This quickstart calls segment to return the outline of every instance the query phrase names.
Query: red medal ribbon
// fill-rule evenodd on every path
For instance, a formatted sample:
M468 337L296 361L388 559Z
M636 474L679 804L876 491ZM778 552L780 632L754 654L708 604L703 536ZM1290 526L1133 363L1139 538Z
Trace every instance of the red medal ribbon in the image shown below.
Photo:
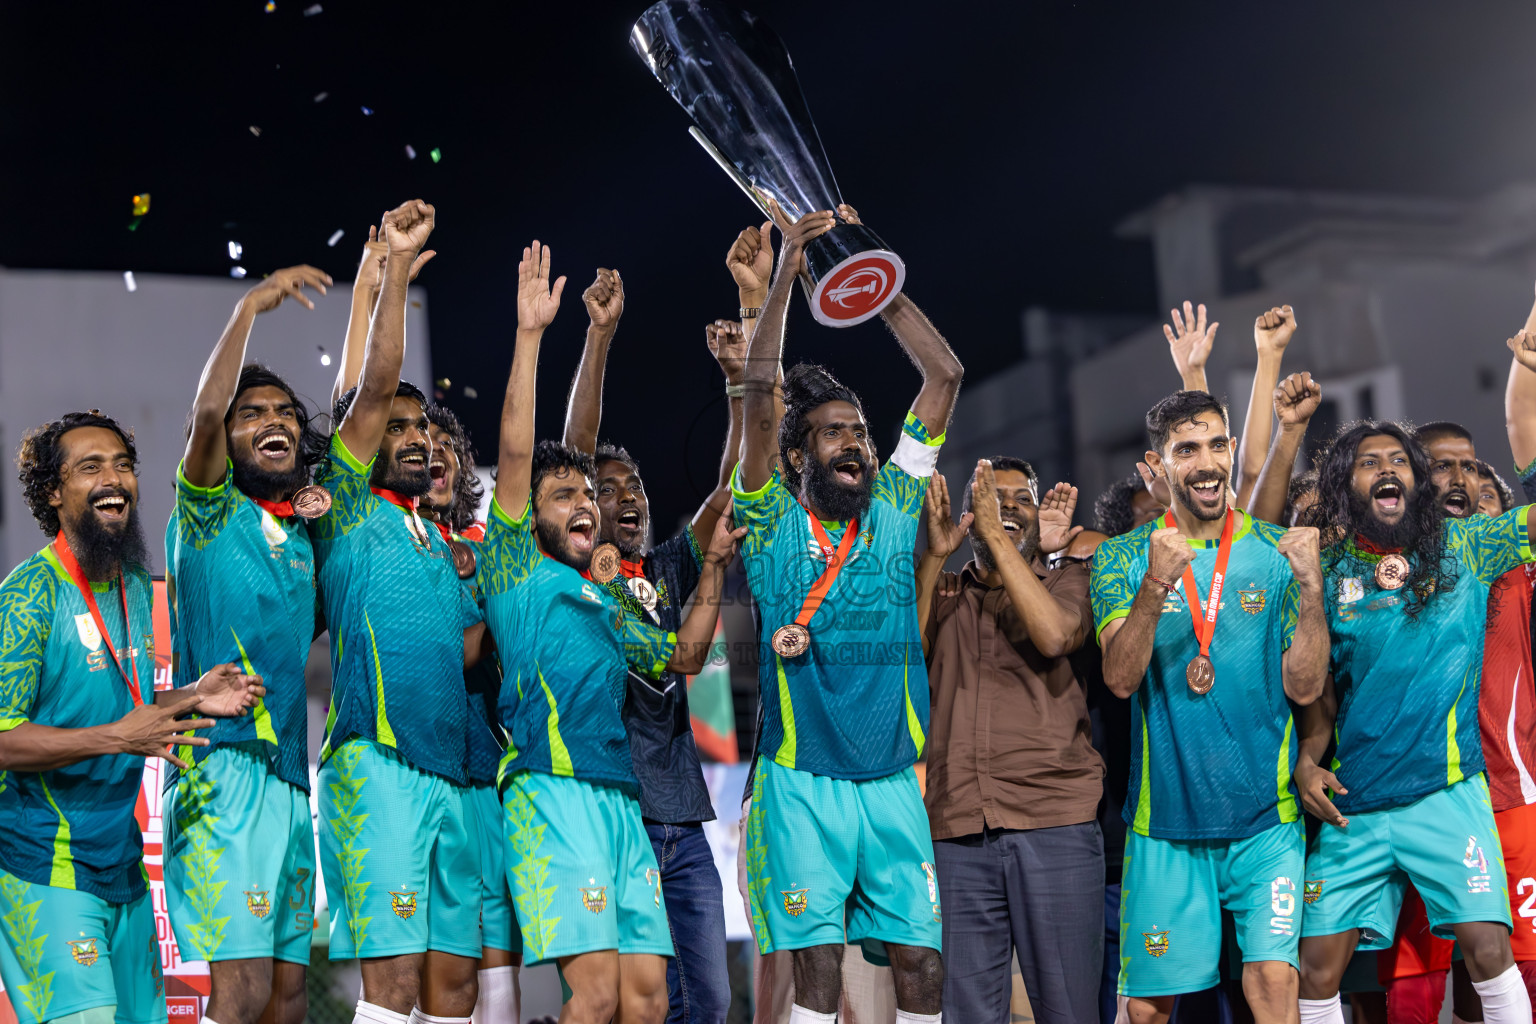
M395 491L378 487L371 487L372 492L390 503L407 511L416 512L420 498L413 497L409 498Z
M93 591L69 545L64 533L61 529L54 541L55 553L83 597L95 624L125 684L129 689L135 708L143 705L136 662L131 656L133 649L133 635L128 612L125 577L120 570L118 583L123 605L125 632L128 639L132 677L130 682L129 672L123 669L105 624Z
M625 579L634 578L641 578L645 577L644 562L643 558L637 561L620 560L620 576Z
M282 519L293 518L296 514L291 501L277 502L251 497L252 501L275 517Z
M1229 509L1224 527L1219 541L1217 557L1206 602L1206 610L1203 620L1199 610L1199 596L1191 564L1183 574L1186 602L1190 610L1196 637L1200 644L1200 656L1209 659L1210 648L1220 607L1220 596L1222 591L1233 538L1236 516L1235 510ZM1178 526L1171 510L1166 514L1163 525L1169 527Z
M1387 548L1376 545L1360 534L1356 534L1354 541L1355 546L1359 551L1381 556L1402 552L1402 548Z
M834 551L829 535L816 517L807 512L811 528L822 550L828 556L827 566L811 587L795 620L796 624L806 627L814 616L844 565L847 557L859 533L858 520L854 519L848 523L843 539Z

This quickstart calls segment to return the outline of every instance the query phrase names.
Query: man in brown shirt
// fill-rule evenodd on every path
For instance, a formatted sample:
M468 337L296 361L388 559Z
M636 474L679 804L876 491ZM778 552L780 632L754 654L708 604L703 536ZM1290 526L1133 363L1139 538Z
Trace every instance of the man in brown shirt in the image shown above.
M1104 853L1096 815L1105 765L1092 744L1086 696L1067 658L1082 645L1092 625L1087 567L1073 563L1048 572L1039 560L1043 531L1051 551L1067 545L1075 489L1060 484L1039 504L1037 475L1023 459L1000 457L978 463L974 479L965 491L961 521L952 522L946 481L936 474L928 491L928 547L918 567L918 597L932 701L925 800L932 829L939 889L943 898L943 940L947 963L943 1014L951 1020L988 1024L1009 1021L1010 963L1016 951L1036 1022L1074 1024L1096 1020L1104 936ZM968 531L974 558L961 572L958 594L940 595L936 583L943 564Z

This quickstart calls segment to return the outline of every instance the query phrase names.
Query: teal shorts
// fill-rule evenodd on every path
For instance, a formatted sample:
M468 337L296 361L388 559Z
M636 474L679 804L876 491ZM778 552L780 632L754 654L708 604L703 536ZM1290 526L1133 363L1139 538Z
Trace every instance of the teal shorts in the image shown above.
M181 775L166 796L163 813L166 899L179 949L187 960L221 961L252 958L268 958L308 965L314 926L314 830L307 793L273 773L262 741L219 746Z
M26 882L0 870L0 980L20 1024L34 1024L97 1008L114 1006L117 1024L167 1024L167 1009L153 907L148 893L128 904L113 904L83 891Z
M941 912L929 821L912 768L882 778L858 781L832 778L784 767L766 758L758 759L746 832L749 898L754 931L761 954L826 945L886 943L941 949Z
M1407 805L1349 815L1346 829L1324 824L1307 859L1304 936L1330 935L1360 928L1359 949L1385 949L1392 946L1406 883L1411 881L1423 898L1433 935L1454 939L1453 925L1468 922L1496 922L1511 927L1507 877L1486 781L1481 773Z
M375 958L434 950L478 959L481 955L480 847L469 821L468 789L415 767L376 741L355 738L344 743L318 771L322 869L331 912L329 959Z
M1305 839L1301 821L1278 824L1254 836L1236 840L1166 840L1128 832L1123 864L1119 991L1123 995L1147 998L1199 991L1219 983L1222 945L1221 910L1232 912L1243 962L1278 961L1297 966L1302 913L1300 882L1305 864Z
M523 945L513 910L506 869L506 843L503 826L503 810L494 784L473 784L465 790L471 826L480 848L482 885L481 902L482 945L486 948L520 953Z
M506 826L508 880L514 899L526 963L532 965L599 950L615 949L621 954L653 954L670 957L674 950L661 891L660 871L636 798L616 788L578 779L524 771L509 777L502 795Z

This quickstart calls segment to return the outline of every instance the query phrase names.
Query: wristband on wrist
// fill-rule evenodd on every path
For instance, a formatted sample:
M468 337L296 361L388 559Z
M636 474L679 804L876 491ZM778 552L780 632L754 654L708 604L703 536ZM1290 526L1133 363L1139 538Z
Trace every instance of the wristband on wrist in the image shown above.
M747 390L746 384L727 384L725 388L725 392L728 398L744 398Z
M762 311L762 307L747 307L743 306L739 308L739 317L742 319L755 319L760 317Z
M1163 587L1166 591L1171 592L1176 589L1176 585L1163 580L1147 572L1144 578L1153 582L1158 585Z

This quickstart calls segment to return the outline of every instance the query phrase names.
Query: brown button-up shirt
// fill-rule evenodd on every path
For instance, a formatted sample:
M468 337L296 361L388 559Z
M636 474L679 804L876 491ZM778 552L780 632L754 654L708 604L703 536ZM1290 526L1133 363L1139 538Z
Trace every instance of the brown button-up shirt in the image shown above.
M961 593L947 599L935 592L927 630L931 711L925 799L934 840L981 833L985 827L1029 830L1095 821L1105 764L1093 746L1085 691L1065 656L1047 659L1036 649L1003 587L988 588L974 560L961 572ZM1049 572L1037 562L1032 566L1054 600L1079 612L1086 630L1092 630L1088 568L1075 562Z

